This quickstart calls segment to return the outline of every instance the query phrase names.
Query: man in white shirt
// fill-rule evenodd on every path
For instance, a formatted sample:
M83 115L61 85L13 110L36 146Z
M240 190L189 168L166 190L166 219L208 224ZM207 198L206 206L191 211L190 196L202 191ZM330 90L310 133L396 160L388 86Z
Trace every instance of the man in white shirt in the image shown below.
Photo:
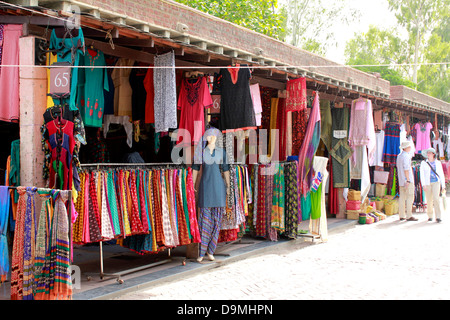
M397 156L397 166L399 189L399 212L400 220L413 221L417 221L418 219L412 216L412 208L414 200L414 177L412 169L411 161L412 155L410 152L413 145L411 141L405 141L401 143L400 149L403 151Z

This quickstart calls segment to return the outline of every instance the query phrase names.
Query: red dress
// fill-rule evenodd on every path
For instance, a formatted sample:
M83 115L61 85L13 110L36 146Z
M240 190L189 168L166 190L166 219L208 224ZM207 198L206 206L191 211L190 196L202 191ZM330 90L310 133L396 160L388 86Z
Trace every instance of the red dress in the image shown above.
M199 77L193 81L183 77L178 102L178 109L181 110L181 115L179 127L181 129L186 129L190 134L190 144L194 143L195 144L200 141L205 130L204 115L204 109L207 109L211 107L213 103L206 80L206 77ZM179 138L178 143L183 142L183 144L189 142ZM198 122L198 127L195 129L195 122Z

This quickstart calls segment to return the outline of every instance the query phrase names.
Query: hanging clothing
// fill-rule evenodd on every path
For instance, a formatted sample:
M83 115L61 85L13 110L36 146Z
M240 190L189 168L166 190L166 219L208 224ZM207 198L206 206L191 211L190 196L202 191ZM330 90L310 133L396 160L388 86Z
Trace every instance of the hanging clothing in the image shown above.
M284 165L277 164L278 169L277 172L274 176L274 185L272 206L271 227L276 229L278 232L283 233L285 229L285 182Z
M105 58L103 52L99 50L88 49L85 55L80 60L80 65L91 67L79 69L78 79L77 102L84 124L89 127L101 127L102 125L105 106L104 91L109 91L109 84L107 70L106 68L97 68L102 66L106 66Z
M334 108L331 110L333 119L332 126L332 131L333 135L332 137L330 154L332 158L332 168L331 174L333 177L333 186L336 188L348 188L350 185L350 159L352 154L352 150L349 145L348 140L348 132L350 119L349 118L349 109L344 107L345 108Z
M0 285L5 282L10 270L9 261L9 253L8 247L7 232L9 220L10 207L11 195L8 186L0 186Z
M49 49L55 51L57 56L57 62L60 63L65 62L75 67L80 66L80 62L85 53L85 40L82 28L75 29L55 28L51 33ZM70 98L68 99L53 98L54 104L57 105L61 105L65 103L69 103L70 110L75 111L79 109L77 106L78 86L78 76L80 71L83 72L82 69L76 68L72 68L71 73L71 85Z
M312 166L313 168L313 159L320 141L321 129L321 122L320 111L319 96L317 92L315 96L312 109L307 128L305 138L299 153L299 163L304 165L299 166L299 193L305 196L309 190L311 186L312 179L313 173Z
M433 128L433 125L429 122L425 122L427 123L416 123L414 127L416 134L416 154L419 154L423 150L429 149L431 146L431 142L430 133Z
M104 116L103 131L103 135L106 140L109 129L110 124L120 124L123 126L127 136L127 141L126 139L127 145L131 148L132 148L133 142L133 124L130 120L130 116L121 116L109 115L109 114Z
M286 86L286 111L301 111L307 108L307 97L306 78L298 78L296 79L288 80Z
M326 100L321 100L320 103L321 125L321 139L323 142L328 151L332 150L331 149L332 133L332 124L333 120L331 110L330 101Z
M108 90L104 90L104 106L105 104L104 111L104 115L114 115L114 104L115 88L113 80L110 72L107 72Z
M151 123L151 124L155 122L154 109L155 90L154 85L154 73L153 68L148 68L147 73L144 80L144 85L147 95L146 94L145 116L145 123Z
M383 159L383 154L384 144L385 134L384 130L380 130L379 132L376 132L376 143L375 160L374 165L377 166L383 167L384 165Z
M169 67L175 67L175 56L173 52L170 52L165 54L156 56L155 59L155 67L166 67L164 68L156 68L154 71L154 81L155 97L154 101L155 121L155 132L167 132L171 128L177 128L177 108L176 85L176 78L175 69Z
M292 150L291 155L298 155L306 134L307 125L308 121L308 111L305 107L305 109L297 112L292 112Z
M288 238L296 239L298 235L298 219L299 199L297 183L297 173L298 161L291 161L285 165L285 185L286 189L285 194L286 194L285 203L285 234Z
M387 122L385 126L385 137L383 151L383 155L382 162L395 165L396 163L397 157L400 152L400 124L392 122Z
M8 122L18 122L20 113L19 110L19 67L3 67L0 71L0 96L2 97L0 101L0 120ZM19 45L19 39L22 35L22 25L17 25L9 24L3 26L3 33L1 61L2 65L17 66L19 65L19 54L20 50Z
M132 117L133 121L141 120L145 120L146 111L147 93L144 81L147 73L137 68L131 70L129 81L132 89ZM135 67L139 66L139 63L136 62L134 65Z
M111 75L114 85L114 116L125 116L132 117L132 90L129 79L132 69L125 67L130 67L134 65L135 61L130 59L120 58L117 62L115 66L119 67L114 69Z
M350 118L349 137L349 142L350 146L354 151L356 146L367 146L369 154L368 156L369 164L372 165L374 160L374 156L376 144L374 122L373 118L372 103L370 99L366 99L360 98L352 101ZM353 163L362 161L361 159L357 159L353 156Z
M222 131L242 129L243 130L256 128L256 121L249 81L251 77L251 72L247 65L238 66L221 69L220 74L222 78L221 81L221 97L220 120L220 128Z
M262 112L262 107L261 96L260 87L258 83L250 86L250 88L252 99L255 116L256 124L257 127L261 126Z
M181 85L178 101L178 110L181 110L181 115L179 129L183 129L188 131L190 135L189 141L186 141L179 138L178 143L182 142L185 144L197 144L201 139L205 130L205 121L204 110L210 108L213 103L207 82L206 77L199 77L196 79L191 79L183 78Z

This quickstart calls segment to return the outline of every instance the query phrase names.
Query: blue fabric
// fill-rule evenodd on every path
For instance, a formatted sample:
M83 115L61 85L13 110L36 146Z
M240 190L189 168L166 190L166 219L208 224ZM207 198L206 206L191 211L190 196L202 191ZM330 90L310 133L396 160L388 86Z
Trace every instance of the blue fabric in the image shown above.
M10 207L10 200L11 198L9 190L7 186L0 186L0 276L4 275L8 275L9 269L9 258L8 249L7 236L6 236L9 217Z
M438 182L438 177L436 175L433 171L434 170L435 171L436 171L436 162L432 161L434 162L429 162L432 167L434 169L432 170L430 170L430 183Z
M229 171L229 167L227 160L225 149L218 148L214 149L212 155L207 147L203 151L203 161L202 165L198 164L192 164L192 170L200 171L201 165L203 169L199 189L199 201L198 206L201 208L207 208L226 207L226 188L224 180L221 173L221 169L224 172Z

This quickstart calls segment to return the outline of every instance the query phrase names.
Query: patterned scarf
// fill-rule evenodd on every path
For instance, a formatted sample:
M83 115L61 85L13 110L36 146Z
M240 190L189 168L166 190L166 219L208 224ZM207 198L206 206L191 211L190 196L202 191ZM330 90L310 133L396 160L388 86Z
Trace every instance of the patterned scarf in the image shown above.
M188 209L189 213L190 227L190 231L193 238L192 243L201 243L201 238L198 226L196 210L197 206L196 205L194 185L192 173L192 169L188 167L187 172L187 177L186 184Z
M27 195L25 187L18 187L17 190L19 196L16 217L16 221L13 245L12 253L11 272L11 300L22 300L23 296L23 279L24 249L25 229L24 231L25 222Z
M52 275L50 278L50 300L67 300L71 299L72 293L72 286L70 264L70 247L68 221L68 215L65 203L67 202L69 193L68 191L52 191L55 205L52 224L52 241L50 249L51 254L50 258L51 264L50 274Z
M299 193L304 196L309 192L313 176L313 160L320 141L321 131L321 127L320 106L318 93L316 93L306 132L305 138L299 153Z

